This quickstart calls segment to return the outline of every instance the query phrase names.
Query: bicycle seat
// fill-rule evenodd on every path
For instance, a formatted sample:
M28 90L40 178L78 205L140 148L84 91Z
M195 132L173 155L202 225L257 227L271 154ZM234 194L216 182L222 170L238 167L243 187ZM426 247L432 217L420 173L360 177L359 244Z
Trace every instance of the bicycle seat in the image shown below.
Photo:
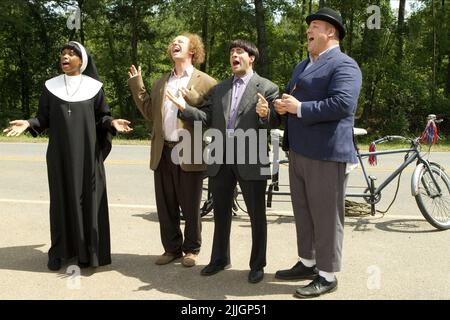
M366 130L362 128L353 128L353 135L355 136L366 135L368 133L367 130Z

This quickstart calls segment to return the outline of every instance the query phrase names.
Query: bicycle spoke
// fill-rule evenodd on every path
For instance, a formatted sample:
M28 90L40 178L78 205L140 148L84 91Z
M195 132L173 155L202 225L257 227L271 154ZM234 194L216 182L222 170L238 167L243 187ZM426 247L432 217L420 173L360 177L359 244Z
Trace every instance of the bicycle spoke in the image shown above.
M429 168L424 167L419 176L419 193L416 197L417 203L423 215L431 224L439 229L450 229L450 179L440 166L435 164L430 164Z

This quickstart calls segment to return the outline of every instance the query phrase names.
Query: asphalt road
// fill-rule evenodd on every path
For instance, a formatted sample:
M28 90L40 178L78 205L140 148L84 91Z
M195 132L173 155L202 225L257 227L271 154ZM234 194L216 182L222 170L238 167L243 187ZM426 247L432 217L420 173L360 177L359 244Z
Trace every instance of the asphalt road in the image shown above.
M209 262L214 223L211 214L203 218L203 246L197 266L187 269L178 262L165 266L155 266L154 261L163 251L160 241L153 186L153 173L148 169L149 146L115 146L106 163L111 229L113 263L109 266L72 273L70 263L57 273L46 270L47 252L49 247L48 202L48 190L45 157L46 144L0 143L0 299L153 299L260 300L295 300L292 296L296 288L308 283L304 281L280 281L273 279L277 269L290 268L297 261L294 221L288 196L275 196L272 208L268 209L268 253L265 279L255 286L247 283L248 264L250 253L250 227L247 215L240 211L232 222L231 247L232 268L211 277L200 277L200 269ZM411 167L404 171L397 200L386 215L346 217L342 273L338 273L339 289L334 293L319 299L450 299L450 231L436 231L422 216L410 192ZM379 159L379 166L370 168L370 172L381 180L401 162L401 156L386 156ZM393 182L386 190L377 208L381 210L386 208L393 196L396 186ZM450 153L432 153L432 159L450 169ZM361 185L360 172L358 168L351 175L349 185ZM282 165L280 173L281 185L287 185L287 167Z

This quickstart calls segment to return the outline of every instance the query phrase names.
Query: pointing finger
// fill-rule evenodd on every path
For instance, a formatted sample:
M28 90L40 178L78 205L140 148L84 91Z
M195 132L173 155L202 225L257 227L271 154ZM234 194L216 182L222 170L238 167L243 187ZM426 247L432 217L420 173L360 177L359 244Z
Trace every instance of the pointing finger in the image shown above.
M263 95L259 93L257 93L257 94L259 98L263 103L267 103L267 101Z

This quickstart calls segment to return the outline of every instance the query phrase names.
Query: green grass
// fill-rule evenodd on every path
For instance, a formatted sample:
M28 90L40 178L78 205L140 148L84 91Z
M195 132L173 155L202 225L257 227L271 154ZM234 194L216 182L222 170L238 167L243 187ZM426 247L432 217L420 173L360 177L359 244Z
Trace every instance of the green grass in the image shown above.
M48 140L48 138L44 137L38 137L34 138L30 135L24 135L17 137L7 137L4 135L0 135L0 142L5 142L18 143L16 142L25 143L46 143Z
M29 134L25 134L18 137L7 137L4 135L0 135L0 142L23 143L47 143L49 138L45 137L38 137L34 138L30 135ZM122 145L149 145L149 140L127 139L114 138L113 140L113 144Z

